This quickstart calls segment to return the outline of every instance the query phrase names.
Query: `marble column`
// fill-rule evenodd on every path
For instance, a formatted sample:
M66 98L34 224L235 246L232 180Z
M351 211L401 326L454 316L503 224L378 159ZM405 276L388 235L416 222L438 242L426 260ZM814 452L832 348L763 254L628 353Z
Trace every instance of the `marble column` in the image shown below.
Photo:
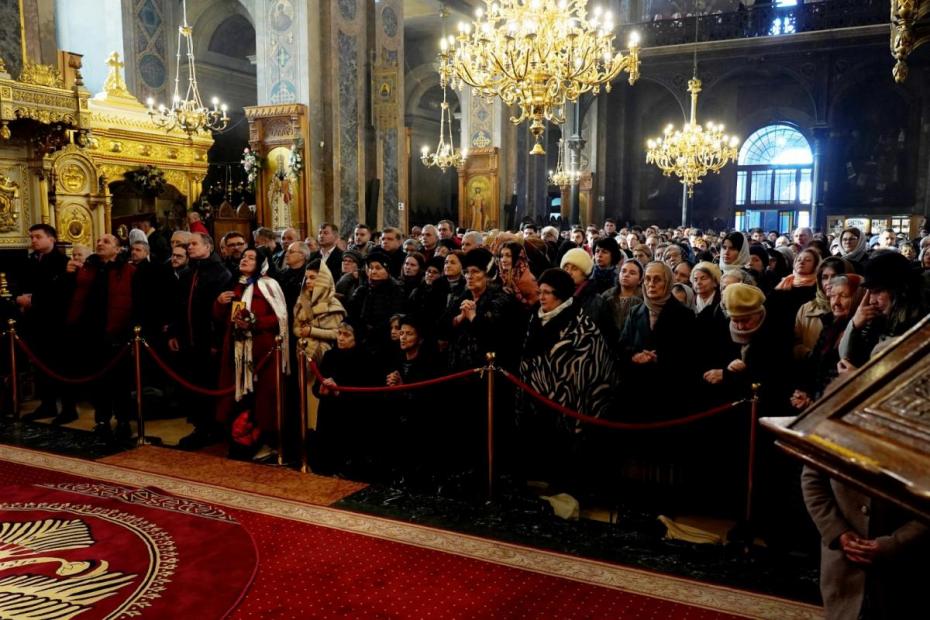
M403 106L404 82L403 60L404 54L403 1L399 0L385 0L375 5L375 43L374 48L377 62L373 69L373 101L376 144L375 176L381 180L376 222L367 222L378 227L399 226L406 230L406 211L399 211L398 202L407 202L408 157L404 128Z

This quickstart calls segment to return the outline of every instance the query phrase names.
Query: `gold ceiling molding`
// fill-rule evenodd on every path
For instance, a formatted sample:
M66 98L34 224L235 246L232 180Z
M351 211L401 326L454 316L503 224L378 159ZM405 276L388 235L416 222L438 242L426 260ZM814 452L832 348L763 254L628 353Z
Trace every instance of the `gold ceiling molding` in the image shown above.
M88 121L87 114L89 93L77 84L66 84L58 68L31 63L27 60L24 64L19 80L12 79L5 66L0 63L0 139L9 140L14 136L8 124L21 119L30 119L46 125L60 123L66 125L68 129L86 130Z
M63 79L59 70L53 66L25 62L19 77L19 82L23 83L60 89L65 88Z

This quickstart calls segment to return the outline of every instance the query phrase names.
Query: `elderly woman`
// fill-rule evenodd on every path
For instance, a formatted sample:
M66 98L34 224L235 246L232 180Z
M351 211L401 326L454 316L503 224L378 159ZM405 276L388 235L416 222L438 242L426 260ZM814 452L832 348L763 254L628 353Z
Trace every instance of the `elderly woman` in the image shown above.
M386 253L379 251L371 251L366 258L368 282L366 286L361 286L355 291L350 299L347 309L355 325L354 338L361 344L377 359L382 359L382 355L391 355L389 320L391 316L403 311L406 299L403 286L391 278L389 272L390 258Z
M277 432L275 406L275 365L269 361L262 362L275 348L277 335L284 336L282 357L285 371L288 367L288 313L284 294L277 282L264 274L267 258L259 262L259 255L255 249L247 249L239 262L240 279L233 290L221 293L214 304L214 317L226 323L226 337L223 349L223 363L220 370L220 385L234 383L235 389L233 396L221 398L217 405L217 420L233 429L232 453L263 459L272 453L270 446L276 445Z
M332 275L324 263L317 259L307 265L303 289L294 309L294 322L293 333L299 340L299 345L309 359L319 362L325 352L335 344L338 326L345 319L346 311L336 295Z
M794 359L800 361L807 357L811 352L823 329L833 319L830 309L830 282L835 276L854 272L852 264L845 260L837 257L828 257L818 266L816 274L816 294L814 299L803 304L797 311L794 327Z
M841 372L860 367L897 337L915 324L926 313L921 301L920 280L916 273L911 270L909 261L897 252L886 251L876 255L866 264L864 286L867 291L847 327L840 344Z
M609 411L615 373L609 348L593 321L573 300L574 284L570 275L559 269L548 269L540 275L540 302L530 321L524 346L520 374L523 380L537 392L566 407L596 417L606 415ZM519 422L519 431L524 450L524 461L531 479L578 481L576 474L585 469L580 466L579 442L582 438L582 427L574 420L537 404L523 396Z
M673 275L671 269L664 263L653 261L646 265L644 272L644 302L632 311L620 338L621 364L624 369L622 376L634 399L642 401L638 405L648 405L644 413L650 418L662 412L675 413L665 408L654 408L654 397L668 388L668 382L672 381L677 389L688 390L693 384L695 369L689 355L689 343L694 334L695 320L694 312L681 305L672 295Z
M498 277L504 291L511 294L526 307L530 308L538 302L539 296L538 286L535 278L529 268L525 253L524 247L519 243L512 241L504 244L499 250L497 255Z
M790 400L795 409L803 410L820 397L833 379L837 377L840 359L839 352L840 341L853 314L860 303L865 290L861 285L863 278L857 274L849 273L832 277L827 287L830 318L824 325L808 356L797 372L797 387Z
M494 261L491 252L484 248L478 248L466 253L462 260L466 284L466 290L447 312L445 321L450 338L450 365L455 371L479 367L486 364L485 353L495 352L499 363L505 367L515 365L518 352L510 336L518 321L519 307L513 296L505 292L491 281L488 272L492 269Z
M617 285L603 293L602 297L607 301L612 313L617 334L622 333L625 324L634 308L642 303L643 265L635 259L625 259L620 267Z

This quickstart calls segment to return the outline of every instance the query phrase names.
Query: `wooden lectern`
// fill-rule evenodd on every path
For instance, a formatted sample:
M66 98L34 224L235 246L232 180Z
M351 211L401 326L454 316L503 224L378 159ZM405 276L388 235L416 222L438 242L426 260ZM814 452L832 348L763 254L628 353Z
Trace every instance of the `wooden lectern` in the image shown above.
M834 386L812 407L796 418L762 418L761 423L777 435L776 444L793 456L837 479L856 487L870 495L885 499L913 512L920 518L930 521L930 315L891 346L846 380Z

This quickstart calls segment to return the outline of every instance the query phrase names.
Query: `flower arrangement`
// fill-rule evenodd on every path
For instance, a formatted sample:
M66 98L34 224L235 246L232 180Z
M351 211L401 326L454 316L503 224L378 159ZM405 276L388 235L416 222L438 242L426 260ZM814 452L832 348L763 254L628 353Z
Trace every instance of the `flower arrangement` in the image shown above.
M126 173L126 179L130 183L141 193L147 196L158 196L163 192L167 184L164 173L161 169L153 165L146 165L142 167Z
M289 174L294 180L298 180L304 169L304 162L302 152L303 143L302 139L298 139L290 148L289 163L288 161L289 170Z
M243 152L241 163L244 170L247 176L247 183L249 191L254 192L256 182L262 166L262 161L259 155L253 151L247 146Z

